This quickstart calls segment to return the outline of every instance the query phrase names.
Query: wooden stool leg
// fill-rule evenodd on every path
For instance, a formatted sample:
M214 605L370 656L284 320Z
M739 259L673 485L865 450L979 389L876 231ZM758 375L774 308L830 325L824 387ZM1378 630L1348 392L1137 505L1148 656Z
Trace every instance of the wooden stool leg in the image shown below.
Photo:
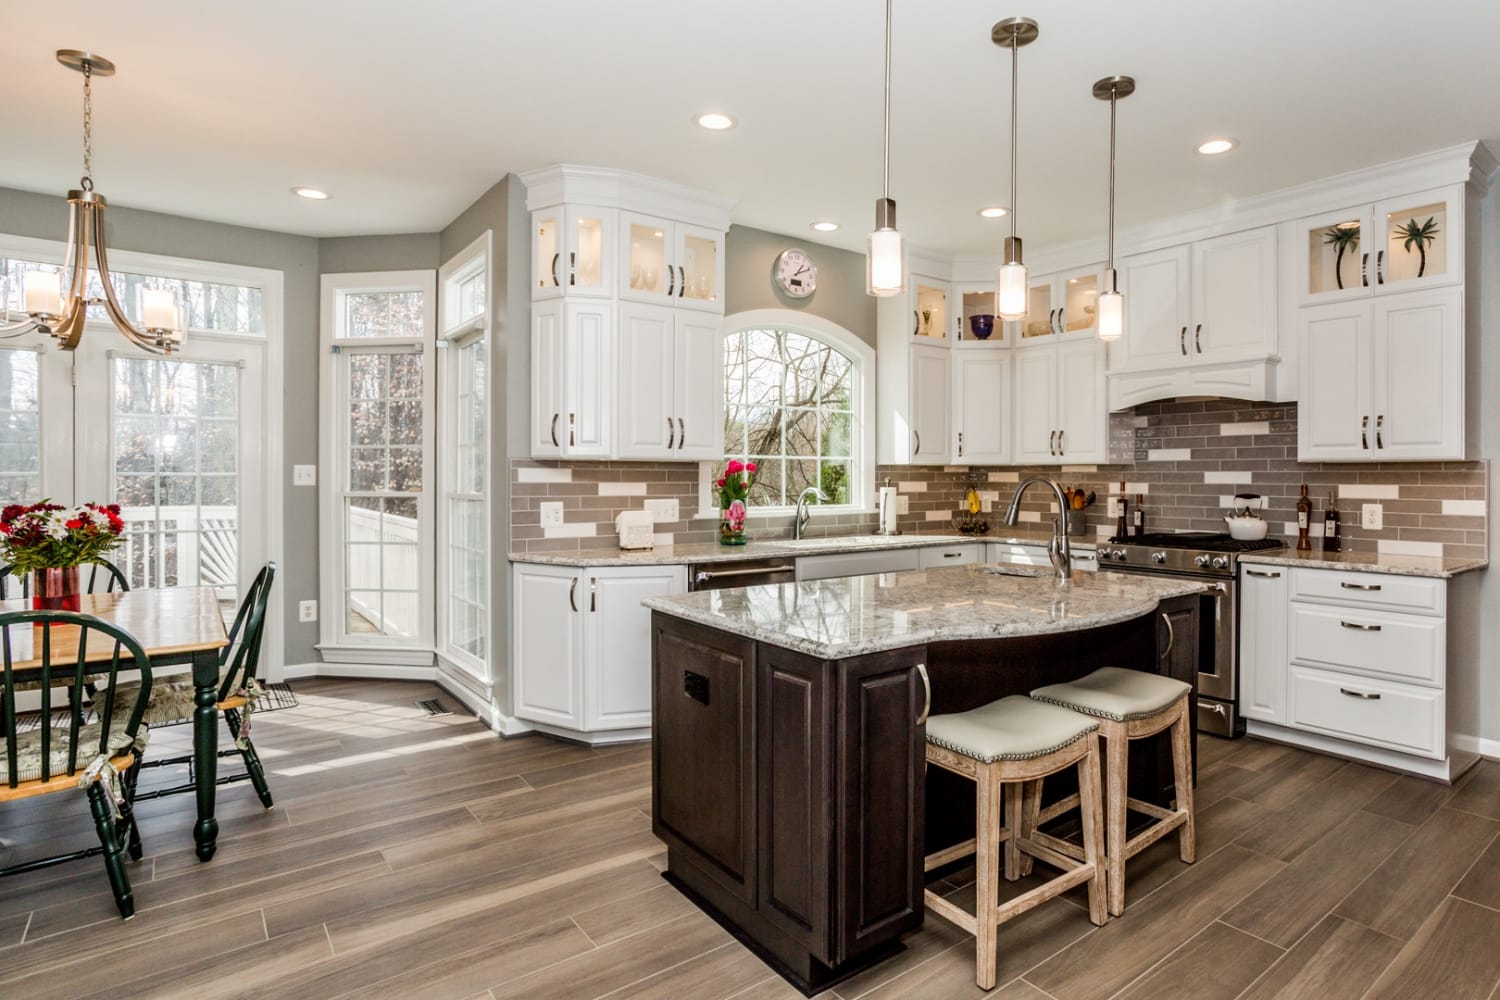
M993 767L982 767L977 776L976 913L976 982L979 987L988 990L995 986L997 975L997 944L1000 841L1002 814L1002 788Z
M1023 839L1032 837L1039 825L1039 815L1042 801L1043 779L1025 782L1023 797L1023 821L1021 825L1021 835ZM1023 877L1032 874L1034 858L1029 854L1022 851L1020 861L1020 873Z
M1004 876L1007 881L1015 881L1020 877L1023 858L1019 848L1019 842L1025 819L1023 800L1024 783L1012 782L1003 785L1004 815L1006 838L1004 845Z
M1185 819L1179 830L1179 858L1186 863L1194 863L1196 853L1195 815L1191 768L1191 754L1187 700L1184 695L1177 719L1172 724L1171 731L1176 809L1185 812Z
M1104 775L1107 814L1106 829L1106 863L1108 871L1108 910L1111 916L1122 916L1125 903L1125 885L1124 881L1128 783L1128 742L1124 725L1105 725L1106 757Z
M1103 841L1103 817L1099 738L1097 733L1089 735L1090 748L1088 755L1078 763L1081 821L1085 863L1093 867L1093 874L1088 883L1090 921L1099 927L1106 923L1108 881L1105 869L1105 851Z

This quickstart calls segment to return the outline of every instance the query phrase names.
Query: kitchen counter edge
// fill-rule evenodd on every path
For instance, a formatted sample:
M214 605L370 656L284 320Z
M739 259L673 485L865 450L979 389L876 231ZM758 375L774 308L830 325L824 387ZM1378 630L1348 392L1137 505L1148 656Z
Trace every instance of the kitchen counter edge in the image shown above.
M1465 573L1486 568L1489 561L1485 558L1456 558L1385 554L1365 552L1298 552L1294 550L1282 550L1277 552L1245 553L1239 557L1240 564L1258 564L1330 570L1339 570L1446 579Z

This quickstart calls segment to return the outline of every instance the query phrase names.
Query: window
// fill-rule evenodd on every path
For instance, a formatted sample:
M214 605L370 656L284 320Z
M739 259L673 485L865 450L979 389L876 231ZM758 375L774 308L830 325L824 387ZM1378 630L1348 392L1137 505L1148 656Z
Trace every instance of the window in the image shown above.
M36 350L25 348L0 348L0 504L31 503L42 498L41 469L41 434L39 420L39 355Z
M324 656L338 660L338 647L429 650L431 646L432 512L430 505L432 429L433 278L429 271L324 276L324 339L328 349L328 412L324 424L324 467L332 472L325 504L323 576L325 581Z
M729 319L724 358L726 403L724 444L726 456L755 462L760 470L750 498L751 509L794 507L801 492L812 485L820 489L834 506L865 506L870 492L868 485L870 444L864 416L868 373L873 372L873 352L845 330L798 314L783 322L753 322L781 318L773 315L743 314Z

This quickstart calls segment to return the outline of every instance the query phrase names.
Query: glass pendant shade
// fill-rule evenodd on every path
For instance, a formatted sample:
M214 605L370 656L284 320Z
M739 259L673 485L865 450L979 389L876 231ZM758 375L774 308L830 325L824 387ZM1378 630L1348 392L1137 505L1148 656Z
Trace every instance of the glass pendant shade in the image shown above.
M998 278L997 312L1003 320L1011 321L1023 319L1027 311L1028 287L1028 273L1025 265L1017 261L1012 261L999 266Z
M1103 341L1116 341L1123 335L1123 297L1120 292L1112 290L1101 293L1097 299L1098 320L1097 333L1098 338Z
M867 293L876 296L889 296L904 292L905 254L904 241L899 231L892 229L877 229L869 234L867 246Z
M23 277L23 310L26 314L55 316L63 313L62 297L61 274L41 271L26 271Z

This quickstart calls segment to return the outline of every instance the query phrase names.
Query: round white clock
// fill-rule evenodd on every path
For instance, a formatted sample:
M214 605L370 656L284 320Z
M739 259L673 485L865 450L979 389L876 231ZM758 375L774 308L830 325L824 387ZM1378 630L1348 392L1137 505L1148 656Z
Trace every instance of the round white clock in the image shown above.
M813 294L816 289L817 267L807 252L798 248L788 248L781 253L776 260L774 275L776 282L787 295L796 298L804 298Z

